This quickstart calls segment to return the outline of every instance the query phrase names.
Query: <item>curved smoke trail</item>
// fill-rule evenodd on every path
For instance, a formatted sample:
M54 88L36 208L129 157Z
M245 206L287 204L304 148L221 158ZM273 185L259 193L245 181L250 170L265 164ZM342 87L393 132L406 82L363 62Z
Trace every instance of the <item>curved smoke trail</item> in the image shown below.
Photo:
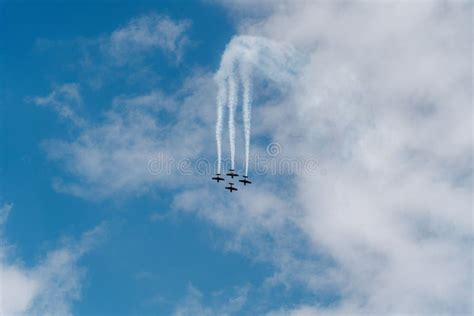
M228 120L229 132L230 150L231 162L231 169L235 170L235 110L237 103L238 99L237 92L237 88L238 88L236 80L235 80L233 71L229 74L228 83L228 102L229 116Z
M231 163L231 169L235 169L235 112L238 100L239 83L241 83L243 91L242 99L244 133L245 141L245 175L248 175L250 142L251 127L252 85L252 77L268 80L283 87L294 81L302 60L294 48L287 44L276 42L266 38L242 35L233 38L227 46L222 56L220 66L214 78L218 85L217 108L216 137L218 162L216 172L221 173L221 140L224 105L227 101L228 111L228 121ZM237 78L234 71L238 71Z
M222 133L223 119L224 103L225 105L227 95L226 82L224 81L218 81L218 91L216 103L217 105L217 110L216 131L216 135L217 157L217 173L221 174L222 146L222 142L221 137Z
M245 150L245 169L244 173L246 177L248 174L249 157L250 147L250 142L251 120L251 72L250 74L251 69L249 63L240 63L240 75L242 83L243 91L242 101L243 105L242 107L243 111L243 119Z

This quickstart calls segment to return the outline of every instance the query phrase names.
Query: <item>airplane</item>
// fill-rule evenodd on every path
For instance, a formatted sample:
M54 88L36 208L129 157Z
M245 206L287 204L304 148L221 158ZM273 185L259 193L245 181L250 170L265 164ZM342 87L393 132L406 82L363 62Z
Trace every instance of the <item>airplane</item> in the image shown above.
M220 173L218 173L217 172L216 177L212 177L212 180L216 180L217 182L221 181L224 181L225 179L221 177L220 178Z
M225 175L230 176L233 180L233 176L234 177L238 176L238 174L236 174L234 169L230 169L230 171Z
M235 184L231 182L229 184L230 186L224 188L230 191L232 194L232 191L238 191L238 189L232 186Z
M244 179L239 180L240 183L241 181L244 185L244 186L248 184L251 184L252 182L248 180L248 176L243 176Z

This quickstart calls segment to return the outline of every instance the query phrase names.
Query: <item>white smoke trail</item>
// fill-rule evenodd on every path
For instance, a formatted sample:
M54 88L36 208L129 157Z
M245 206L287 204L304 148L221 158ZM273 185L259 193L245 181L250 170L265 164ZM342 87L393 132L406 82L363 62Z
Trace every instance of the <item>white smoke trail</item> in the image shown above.
M253 79L258 80L267 80L283 88L294 81L302 60L294 48L286 44L276 42L266 38L244 35L234 37L227 46L222 56L220 66L214 78L218 86L217 107L216 140L218 160L217 173L221 173L221 139L223 119L224 104L227 100L228 112L228 121L231 163L231 169L235 169L235 113L238 100L238 89L241 82L243 91L242 101L243 105L243 119L245 143L245 175L248 175L250 148L251 120L252 95L251 91ZM239 71L237 78L234 71Z
M228 89L229 87L228 96L228 104L229 114L228 119L229 135L230 147L231 165L231 169L235 169L235 109L237 104L238 98L238 86L234 76L234 72L232 70L229 75L228 82Z
M249 63L242 63L241 61L239 71L240 69L240 77L242 82L243 92L242 100L243 106L242 105L243 113L243 119L245 150L245 169L244 173L247 177L248 175L249 155L250 149L251 118L251 72L250 74L251 68Z
M226 82L222 80L218 82L218 90L216 102L217 106L216 134L217 158L217 173L220 174L221 172L222 150L222 136L223 117L224 105L226 101L227 93Z

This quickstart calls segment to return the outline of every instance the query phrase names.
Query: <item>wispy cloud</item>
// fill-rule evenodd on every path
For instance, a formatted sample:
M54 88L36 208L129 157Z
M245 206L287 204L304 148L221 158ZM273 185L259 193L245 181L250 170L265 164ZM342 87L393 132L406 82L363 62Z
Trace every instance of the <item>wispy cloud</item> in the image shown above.
M166 16L153 14L149 14L132 19L127 25L114 31L102 44L104 51L109 54L120 64L127 63L132 58L137 56L137 54L144 53L157 49L162 51L176 62L180 62L185 47L191 42L186 34L192 22L186 20L175 21Z
M8 213L13 205L3 205L0 209L0 216L4 221L0 226L0 314L5 315L72 315L72 304L80 299L80 293L85 270L78 263L79 259L92 248L103 235L105 230L104 226L99 226L83 234L78 241L68 243L57 249L49 251L36 265L29 267L22 265L20 260L11 253L10 248L3 235L3 229Z
M112 102L113 106L134 107L146 107L153 111L161 111L159 110L173 111L177 109L178 105L177 100L173 96L167 95L161 91L157 90L149 92L145 94L137 95L121 95L114 98Z
M239 312L246 302L247 300L249 290L249 286L237 287L232 295L227 295L227 297L223 297L217 293L210 298L205 299L203 294L196 288L189 284L186 296L176 305L173 314L175 316L189 316L193 315L208 316L220 315L225 316L234 315Z
M29 97L28 100L39 106L51 107L62 119L70 120L74 125L81 127L85 125L85 120L79 116L76 112L82 104L82 99L79 90L79 85L75 83L66 83L55 88L46 96Z
M184 83L183 87L177 93L169 95L155 91L143 95L121 96L114 99L112 109L104 113L104 119L97 124L89 124L80 130L77 138L70 140L59 139L45 141L44 146L50 159L60 162L65 171L75 176L77 181L67 182L57 179L54 187L59 191L93 199L109 197L118 193L126 195L132 192L139 194L147 193L152 187L166 182L168 187L173 187L179 183L184 184L188 179L183 177L177 177L175 172L157 176L149 172L149 162L160 155L166 159L172 160L197 158L206 150L213 150L205 146L206 141L204 136L207 132L207 127L211 125L211 108L202 109L202 104L211 104L214 88L211 74L198 72ZM161 112L170 117L165 120L160 119Z
M37 38L35 45L36 50L53 53L75 51L79 57L70 66L78 72L82 86L87 85L95 89L101 89L106 83L121 81L127 83L151 86L151 83L156 83L160 78L160 73L156 71L155 63L161 63L165 61L171 66L178 66L193 43L188 34L192 24L190 20L177 20L165 15L150 13L132 18L128 22L112 31L95 37L80 37L67 40L60 40L44 38Z

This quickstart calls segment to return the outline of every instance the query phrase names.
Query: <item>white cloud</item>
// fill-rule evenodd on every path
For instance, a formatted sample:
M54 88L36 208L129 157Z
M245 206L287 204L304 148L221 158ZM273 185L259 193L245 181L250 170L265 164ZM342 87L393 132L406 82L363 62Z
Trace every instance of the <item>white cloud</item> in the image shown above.
M82 101L79 90L79 85L74 83L67 83L53 89L53 91L49 95L42 97L40 96L29 98L28 99L38 106L44 106L51 107L61 118L69 120L73 123L78 126L85 126L85 121L75 112L80 108Z
M66 244L59 248L48 252L41 261L31 267L24 266L19 259L15 257L10 246L4 241L3 229L8 213L13 206L5 204L0 210L0 216L3 220L0 225L0 315L70 315L73 302L80 299L81 282L84 276L85 270L78 265L78 260L96 243L98 238L103 234L104 228L100 226L83 234L79 241Z
M158 90L154 90L142 95L132 95L134 96L123 95L115 97L112 103L115 106L121 106L144 107L148 107L152 110L158 111L161 110L173 111L176 110L177 106L176 100L172 97L169 96Z
M104 114L105 119L96 125L89 124L79 131L78 137L70 141L60 140L48 140L44 145L50 159L59 161L67 172L75 176L77 181L67 182L57 179L55 185L56 190L91 199L109 197L118 193L125 195L131 193L142 194L159 185L165 183L167 188L186 183L190 177L183 177L179 163L182 159L193 159L201 156L206 147L206 135L212 119L209 113L212 109L202 107L202 104L211 104L214 85L211 74L199 72L187 80L176 94L166 95L161 92L153 91L144 95L120 96L114 100L112 109ZM160 119L160 115L168 115L173 120ZM152 166L153 170L150 170L150 162L158 162Z
M76 71L82 86L88 86L96 90L100 89L109 84L119 82L142 87L151 87L162 79L157 68L162 68L162 62L166 61L176 66L180 63L186 50L194 44L188 35L192 23L189 19L175 20L168 16L151 13L144 15L136 16L114 30L95 37L78 37L66 40L60 40L44 38L37 38L35 45L36 49L53 53L63 52L68 54L73 49L78 57L71 66Z
M126 63L129 59L129 55L135 55L155 49L160 49L166 54L173 57L175 61L179 62L183 53L183 49L190 43L189 39L185 34L191 25L190 21L186 20L175 21L168 17L154 14L149 14L132 19L127 25L114 31L103 45L105 50L120 64Z
M245 303L246 303L249 290L249 286L238 287L234 289L235 294L231 296L227 295L223 298L223 293L213 293L212 297L205 302L203 294L197 289L191 285L188 285L187 294L184 299L179 302L175 307L173 314L175 316L191 316L195 315L206 316L220 315L222 316L235 315L235 313L239 312Z

